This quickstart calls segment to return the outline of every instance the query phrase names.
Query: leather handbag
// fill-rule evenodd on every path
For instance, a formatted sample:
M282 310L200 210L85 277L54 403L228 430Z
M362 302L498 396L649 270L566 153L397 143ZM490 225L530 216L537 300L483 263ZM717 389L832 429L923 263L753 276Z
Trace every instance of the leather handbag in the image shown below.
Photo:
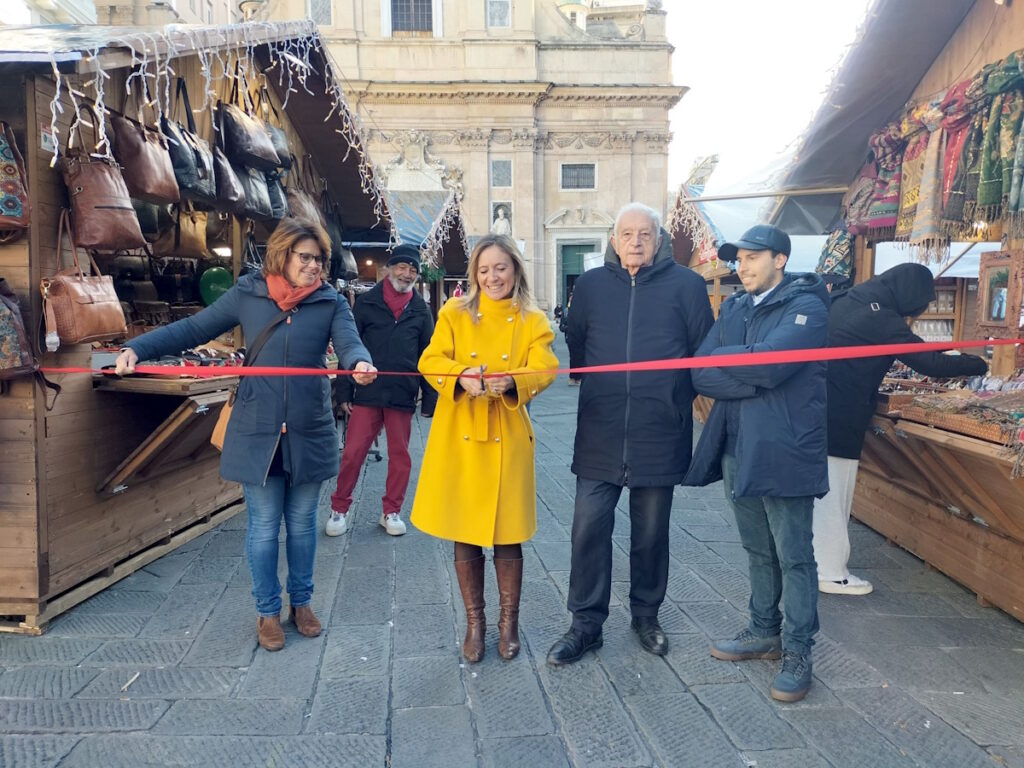
M214 175L213 154L208 143L197 135L195 119L192 111L184 78L178 77L176 86L175 109L180 103L184 105L186 117L186 126L165 116L161 118L161 129L168 142L168 150L181 197L211 206L217 201L217 189Z
M281 181L284 174L279 171L267 171L265 176L271 210L271 218L278 220L282 219L289 215L289 207L284 188Z
M329 274L330 280L352 280L358 277L358 266L351 251L344 247L342 235L343 230L341 220L336 206L329 197L325 184L321 196L321 208L325 224L325 228L331 243L331 256Z
M290 149L285 131L279 126L281 122L280 116L270 99L265 75L260 74L260 87L257 93L257 99L255 108L261 115L267 131L278 158L278 166L287 170L291 169L294 157ZM276 118L278 125L274 125L271 121L271 114Z
M0 121L0 243L11 242L21 236L30 225L30 205L28 179L23 158L18 148L13 131L8 123Z
M257 168L233 164L233 168L244 192L245 201L242 205L242 215L252 218L269 219L273 217L265 173Z
M294 310L283 310L268 323L246 351L243 367L252 365L275 328L292 314ZM211 444L219 450L223 450L224 442L227 428L232 412L237 390L237 386L232 390L219 415L211 437Z
M243 75L237 63L233 86L227 102L219 101L217 105L218 115L222 116L225 133L224 139L226 152L235 165L240 164L262 170L274 170L280 162L276 151L267 132L265 123L253 114L254 110ZM237 97L240 105L233 103Z
M73 133L69 132L68 146L58 162L69 195L74 243L79 247L104 251L141 248L145 242L118 164L109 153L109 142L95 139L89 143L82 138L81 119L75 124L79 140L77 148L70 145ZM96 138L100 133L100 118L91 105L85 104L80 108L91 116ZM89 147L102 148L102 153L88 151Z
M167 139L158 129L144 124L142 101L137 93L137 121L122 115L114 115L111 119L114 134L113 155L121 166L125 183L132 197L151 203L176 203L180 200L179 190L169 152ZM147 79L144 73L141 78L146 102L150 101ZM123 114L127 105L127 90L121 107Z
M324 219L315 197L315 184L310 177L309 170L311 163L300 164L293 154L288 178L288 183L285 189L288 207L288 215L298 218L319 223L324 227Z
M47 349L55 352L60 343L71 344L108 340L125 336L127 332L125 317L111 277L99 274L99 270L90 254L89 261L95 274L86 275L81 266L73 233L67 210L61 210L56 249L57 271L53 276L41 279L41 290L43 298ZM60 256L65 231L68 232L74 263L72 268L60 270Z
M174 226L162 234L153 245L154 255L197 259L206 257L206 229L208 214L203 211L196 211L191 201L178 205Z
M245 189L220 146L214 146L214 163L217 192L217 209L235 212L243 212L246 200L245 195Z

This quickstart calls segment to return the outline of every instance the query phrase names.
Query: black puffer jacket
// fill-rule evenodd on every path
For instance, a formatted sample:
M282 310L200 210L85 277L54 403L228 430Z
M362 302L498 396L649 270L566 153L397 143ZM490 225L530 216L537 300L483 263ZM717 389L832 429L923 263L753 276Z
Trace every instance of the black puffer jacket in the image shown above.
M713 321L704 279L673 261L670 236L662 229L662 243L651 265L641 268L632 279L609 244L603 266L580 275L575 284L571 308L566 314L566 338L572 367L692 357ZM691 459L693 388L688 370L595 374L582 376L572 472L581 477L633 487L676 485L681 482Z
M382 281L367 292L357 297L353 312L357 329L364 344L371 352L375 366L381 371L416 372L419 357L430 342L434 326L429 310L421 296L414 291L411 300L397 320L385 302ZM350 377L339 377L336 384L336 396L339 403L351 402L357 405L411 411L415 410L418 391L422 391L422 414L432 417L437 400L437 392L425 383L421 376L380 376L369 386L355 386Z
M828 345L834 347L880 344L919 343L924 341L911 331L904 318L919 315L936 297L931 271L921 264L900 264L852 289L841 298L834 298L829 316ZM878 389L895 356L877 357L831 361L828 366L828 452L830 456L855 459L860 457L866 430L875 411ZM973 355L950 355L937 352L923 352L899 356L900 360L914 370L927 376L942 377L981 375L988 371L985 361Z

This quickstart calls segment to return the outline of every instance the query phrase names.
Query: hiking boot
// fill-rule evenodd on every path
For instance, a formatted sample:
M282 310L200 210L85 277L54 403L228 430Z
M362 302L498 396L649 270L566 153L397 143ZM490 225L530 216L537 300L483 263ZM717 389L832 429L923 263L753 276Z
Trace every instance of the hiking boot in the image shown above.
M379 523L386 531L390 535L395 536L399 536L406 533L406 525L400 518L398 513L390 513L382 514Z
M838 581L819 580L819 591L825 593L843 595L865 595L873 592L873 587L871 583L854 575L850 574L846 579Z
M306 637L316 637L320 635L322 628L321 623L314 613L310 605L301 606L291 606L290 611L292 620L300 634Z
M800 654L786 649L783 655L782 667L774 680L770 689L770 694L773 699L784 702L794 702L802 700L807 694L811 685L812 677L812 665L810 653Z
M258 644L267 651L280 651L285 645L285 635L280 620L280 616L258 616L257 630Z
M731 640L712 641L710 653L712 657L722 660L731 661L738 661L756 659L778 660L782 655L781 636L777 635L766 637L758 636L746 628Z
M570 628L560 639L553 644L547 656L547 664L553 666L560 666L574 663L580 659L590 650L595 650L603 646L603 636L600 631L595 635L586 634L574 628Z
M332 511L331 515L326 524L325 532L327 536L334 537L342 535L346 533L348 528L347 523L347 513Z

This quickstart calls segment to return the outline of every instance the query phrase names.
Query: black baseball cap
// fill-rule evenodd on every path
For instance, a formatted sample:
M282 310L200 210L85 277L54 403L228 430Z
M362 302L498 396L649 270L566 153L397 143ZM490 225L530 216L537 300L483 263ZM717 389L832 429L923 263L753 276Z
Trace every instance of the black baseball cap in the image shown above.
M420 253L420 249L410 244L402 243L395 246L390 252L386 265L390 267L400 263L407 263L415 267L419 271L421 262Z
M791 251L791 242L787 233L775 226L764 224L759 224L750 228L735 242L722 244L718 250L718 258L727 261L736 261L738 249L744 249L755 251L769 250L789 256Z

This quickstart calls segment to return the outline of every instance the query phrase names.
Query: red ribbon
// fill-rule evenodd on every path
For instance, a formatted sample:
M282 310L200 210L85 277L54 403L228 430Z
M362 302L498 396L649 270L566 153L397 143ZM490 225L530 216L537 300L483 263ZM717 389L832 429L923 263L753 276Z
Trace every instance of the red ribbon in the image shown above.
M1017 339L980 340L890 344L741 353L670 359L535 371L529 373L569 374L615 373L797 363L888 356L1024 343ZM134 373L179 378L210 378L222 376L263 376L267 377L294 376L349 375L356 371L312 368L246 366L178 366L136 365ZM43 374L103 374L116 375L113 369L100 370L82 367L40 367ZM411 372L377 371L379 376L431 376L456 377L460 375L451 373L439 374ZM510 375L506 372L484 373L484 378Z

